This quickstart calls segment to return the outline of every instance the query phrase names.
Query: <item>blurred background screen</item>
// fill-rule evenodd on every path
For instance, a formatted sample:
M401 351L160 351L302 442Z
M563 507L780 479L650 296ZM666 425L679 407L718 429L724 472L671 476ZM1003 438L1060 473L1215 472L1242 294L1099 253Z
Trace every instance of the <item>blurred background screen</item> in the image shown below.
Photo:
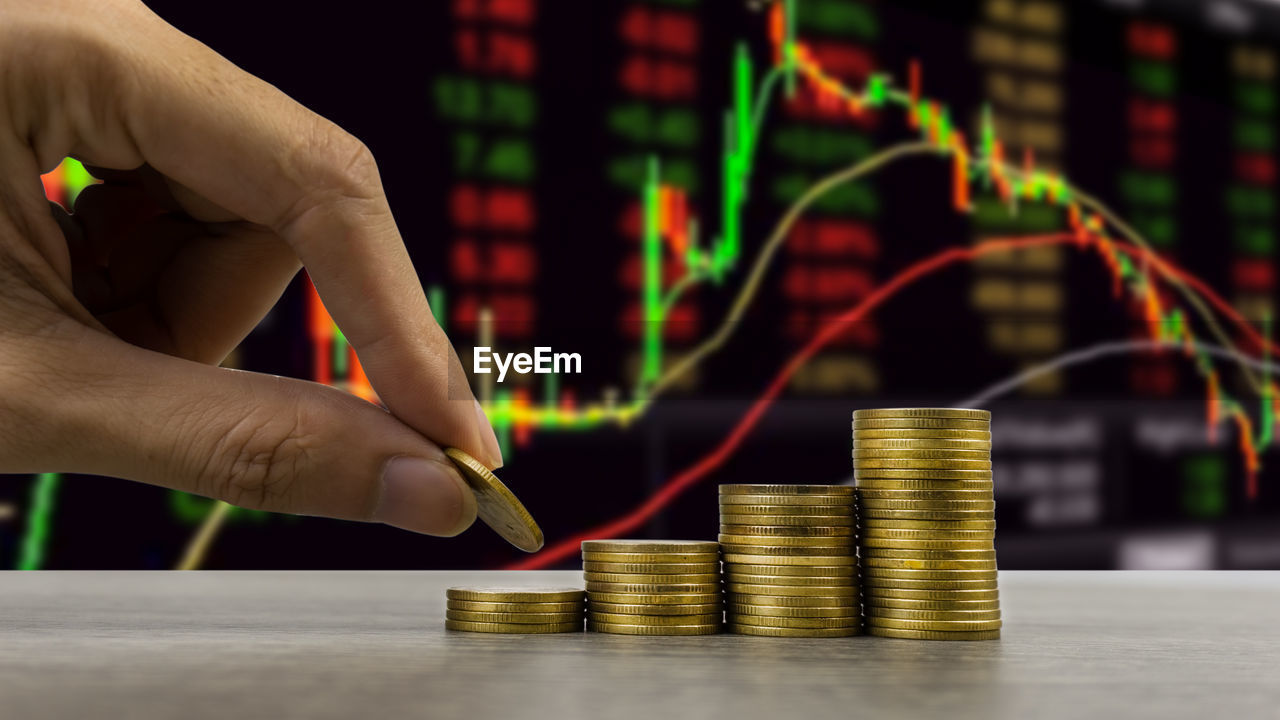
M159 15L363 139L378 156L387 193L434 310L468 368L475 345L511 352L545 346L582 356L582 374L472 378L506 449L502 473L562 551L534 559L549 567L573 566L581 533L714 539L717 482L849 482L851 410L863 407L974 405L992 409L1001 568L1280 568L1280 474L1272 461L1277 390L1270 364L1276 277L1279 4L1233 0L787 0L775 3L720 0L440 0L432 2L288 3L151 1ZM419 537L379 526L230 509L198 497L114 479L55 474L8 477L0 487L0 562L12 568L174 568L201 527L212 541L194 563L209 568L429 568L506 566L523 558L480 523L456 540ZM328 382L375 400L355 358L301 273L279 305L226 363L230 366ZM45 179L50 197L68 204L90 178L70 160ZM1000 252L971 250L995 238L1006 245Z

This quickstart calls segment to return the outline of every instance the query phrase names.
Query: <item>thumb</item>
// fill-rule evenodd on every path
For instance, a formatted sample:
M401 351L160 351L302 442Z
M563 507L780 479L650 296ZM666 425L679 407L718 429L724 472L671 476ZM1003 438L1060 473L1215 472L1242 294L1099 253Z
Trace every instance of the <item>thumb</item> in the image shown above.
M270 511L384 523L420 533L453 536L470 527L476 516L475 496L440 448L387 412L367 402L319 384L204 365L138 348L82 325L69 347L60 348L51 376L62 379L44 391L59 397L52 412L46 403L32 420L57 424L38 433L51 446L22 452L41 470L54 469L127 478L216 498L241 506ZM74 448L57 439L77 437Z

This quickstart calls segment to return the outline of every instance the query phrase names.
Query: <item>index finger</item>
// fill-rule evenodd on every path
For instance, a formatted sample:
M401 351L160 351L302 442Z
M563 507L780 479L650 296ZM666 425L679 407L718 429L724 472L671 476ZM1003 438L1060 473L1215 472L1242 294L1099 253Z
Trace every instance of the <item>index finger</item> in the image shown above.
M334 319L357 352L372 385L393 414L438 443L461 448L492 468L502 464L496 436L468 387L459 361L442 329L436 323L386 200L374 158L363 143L146 11L147 39L143 53L134 56L119 109L125 133L145 163L240 217L273 228L296 251ZM92 136L109 139L113 131L105 127Z

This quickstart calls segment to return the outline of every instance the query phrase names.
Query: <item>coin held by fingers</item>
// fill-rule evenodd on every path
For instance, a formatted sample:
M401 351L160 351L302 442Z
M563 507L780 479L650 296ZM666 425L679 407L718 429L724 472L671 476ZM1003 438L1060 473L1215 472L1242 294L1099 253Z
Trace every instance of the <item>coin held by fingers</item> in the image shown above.
M526 552L534 552L542 548L545 536L532 516L516 496L484 465L468 454L456 448L445 448L445 453L459 469L464 479L475 493L477 504L477 513L481 520L514 546Z

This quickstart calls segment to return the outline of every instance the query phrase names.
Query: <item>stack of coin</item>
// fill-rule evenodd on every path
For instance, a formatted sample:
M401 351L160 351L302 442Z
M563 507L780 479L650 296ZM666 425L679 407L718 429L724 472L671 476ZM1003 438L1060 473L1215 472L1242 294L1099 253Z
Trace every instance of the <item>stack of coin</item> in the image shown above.
M451 630L498 633L538 634L582 631L586 594L580 589L481 588L455 587L447 590L446 628Z
M741 634L780 637L840 637L860 634L859 582L855 543L856 524L854 488L843 486L817 485L720 485L720 546L724 556L727 625L730 631Z
M710 541L592 540L581 543L587 592L587 626L590 631L634 635L704 635L717 633L722 625L723 613L718 544Z
M940 640L977 640L998 638L1001 628L994 543L995 520L990 454L990 412L971 409L910 408L863 410L853 412L853 462L859 502L860 550L865 611L869 634L887 637Z

